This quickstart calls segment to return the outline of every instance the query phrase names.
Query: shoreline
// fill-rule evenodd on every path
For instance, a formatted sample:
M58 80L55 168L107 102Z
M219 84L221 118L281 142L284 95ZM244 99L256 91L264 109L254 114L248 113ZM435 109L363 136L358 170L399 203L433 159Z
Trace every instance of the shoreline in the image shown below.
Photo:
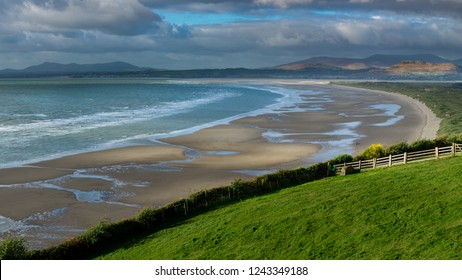
M66 158L81 154L88 154L92 153L136 146L151 145L165 145L161 139L185 135L194 133L200 130L220 125L229 124L236 120L247 117L274 113L282 109L288 104L292 104L295 102L302 102L299 96L293 96L292 94L268 88L262 89L280 96L275 99L275 103L248 112L242 113L221 119L205 123L182 129L158 133L133 136L123 139L109 141L108 143L103 143L91 148L79 150L73 150L64 152L57 154L30 159L23 161L5 163L0 165L0 169L7 169L27 167L36 165L38 163ZM247 79L243 80L239 79L196 79L194 80L188 80L187 83L199 84L201 83L212 84L214 83L237 84L244 88L256 88L260 90L259 86L270 86L279 84L273 83L268 80L261 80ZM169 81L172 79L168 79L164 81ZM246 82L241 84L242 80ZM180 81L185 82L181 78Z
M419 135L418 139L435 139L437 136L439 128L441 123L441 119L437 117L435 113L421 101L399 93L395 92L391 92L361 88L346 86L335 85L338 87L355 88L355 89L378 93L379 94L388 94L411 104L420 110L423 117L424 115L426 120L425 125L421 130L420 137Z
M434 119L429 108L413 99L397 94L331 85L318 81L285 81L277 80L270 84L265 81L264 85L276 85L303 91L303 103L290 105L298 110L276 110L270 113L251 115L172 137L159 139L158 144L117 148L78 154L40 162L21 167L0 169L0 204L2 208L0 215L12 220L12 228L22 222L33 227L20 233L33 242L31 247L38 248L58 243L107 218L113 221L131 217L143 207L159 207L190 195L195 192L228 184L237 179L249 179L261 173L307 165L330 159L341 153L354 153L380 140L385 145L393 144L403 140L413 141L436 132L438 123ZM396 104L400 104L400 111L390 115L386 110L374 107L369 104ZM398 116L404 116L391 125L380 126Z

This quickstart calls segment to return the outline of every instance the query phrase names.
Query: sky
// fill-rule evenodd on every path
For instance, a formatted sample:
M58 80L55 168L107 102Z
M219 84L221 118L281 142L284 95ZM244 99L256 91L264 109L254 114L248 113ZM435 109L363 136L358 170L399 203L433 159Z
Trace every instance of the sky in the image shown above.
M168 69L224 68L239 67L255 68L273 66L318 56L351 57L359 58L377 54L414 54L431 53L449 59L462 59L462 0L229 0L41 0L0 0L0 68L20 69L45 62L72 63L99 63L117 61L124 61L138 66Z

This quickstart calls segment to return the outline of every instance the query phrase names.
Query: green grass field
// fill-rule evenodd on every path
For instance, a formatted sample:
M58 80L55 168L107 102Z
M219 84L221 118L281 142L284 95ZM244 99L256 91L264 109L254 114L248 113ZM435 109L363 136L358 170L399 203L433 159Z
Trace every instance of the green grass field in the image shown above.
M462 83L411 83L389 82L365 82L357 83L343 82L338 84L363 88L380 90L399 93L421 101L427 105L442 121L438 133L439 136L457 136L462 137Z
M341 177L335 177L313 182L219 208L195 217L175 226L160 231L138 241L134 241L99 258L102 259L324 259L462 259L462 156L449 159L417 163L387 168Z

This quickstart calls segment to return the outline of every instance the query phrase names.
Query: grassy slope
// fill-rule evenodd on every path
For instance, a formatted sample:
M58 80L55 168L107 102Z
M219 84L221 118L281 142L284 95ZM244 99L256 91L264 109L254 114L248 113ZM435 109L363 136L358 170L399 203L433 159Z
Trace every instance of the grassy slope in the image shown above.
M421 101L427 105L442 121L438 135L441 136L457 136L462 134L462 84L440 83L402 83L380 82L374 82L352 83L339 83L345 85L400 93Z
M178 226L162 230L144 239L101 257L107 259L462 259L462 167L462 157L445 160L426 162L388 168L342 177L336 177L314 182L220 208L193 218Z

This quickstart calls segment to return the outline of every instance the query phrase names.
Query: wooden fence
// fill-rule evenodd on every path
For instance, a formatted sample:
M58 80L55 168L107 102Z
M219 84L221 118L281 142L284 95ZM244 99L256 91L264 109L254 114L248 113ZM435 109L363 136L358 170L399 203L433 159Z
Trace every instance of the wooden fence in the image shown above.
M450 146L421 151L405 153L397 155L390 155L386 157L376 158L369 160L365 160L341 164L336 165L336 173L341 174L343 168L344 172L347 167L351 167L357 171L373 169L383 167L387 167L400 164L406 164L412 162L421 161L444 158L445 157L453 157L457 155L462 155L462 144L457 144L455 143Z

